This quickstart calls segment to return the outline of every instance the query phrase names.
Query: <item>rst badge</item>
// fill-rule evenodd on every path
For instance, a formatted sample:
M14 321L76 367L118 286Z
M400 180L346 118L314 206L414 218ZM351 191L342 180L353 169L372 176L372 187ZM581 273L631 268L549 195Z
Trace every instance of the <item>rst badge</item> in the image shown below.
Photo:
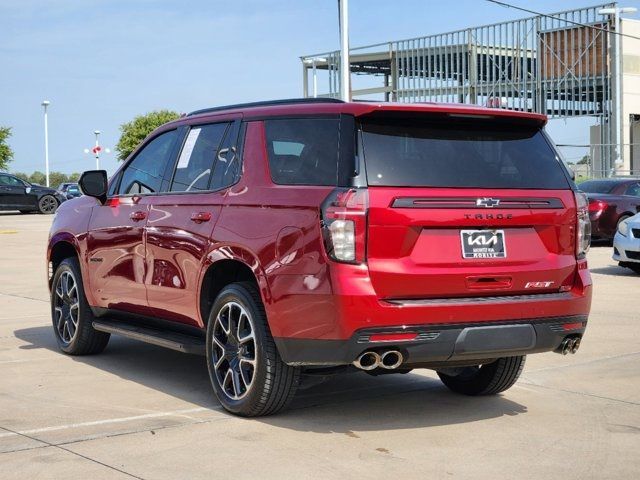
M506 248L504 240L504 230L461 230L461 236L462 252L463 258L506 258Z

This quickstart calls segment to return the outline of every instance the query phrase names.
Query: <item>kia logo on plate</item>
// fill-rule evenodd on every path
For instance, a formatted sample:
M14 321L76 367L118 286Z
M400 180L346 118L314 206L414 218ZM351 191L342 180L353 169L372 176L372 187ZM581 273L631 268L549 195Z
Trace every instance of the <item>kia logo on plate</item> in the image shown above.
M481 206L485 207L490 208L497 206L501 203L499 199L487 198L479 198L477 199L476 200L476 206Z

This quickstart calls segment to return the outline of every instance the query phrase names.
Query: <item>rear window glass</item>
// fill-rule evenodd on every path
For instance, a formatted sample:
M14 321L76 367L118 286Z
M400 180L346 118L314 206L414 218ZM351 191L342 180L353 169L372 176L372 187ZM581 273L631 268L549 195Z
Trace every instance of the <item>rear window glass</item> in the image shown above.
M615 182L607 181L589 181L578 184L579 189L585 192L590 193L596 193L607 194L612 192L617 185Z
M524 126L520 128L491 122L477 123L459 123L442 120L438 123L368 122L362 124L362 137L368 184L372 186L403 186L505 188L565 189L569 187L565 174L554 151L538 128Z
M339 144L339 133L340 123L338 119L315 118L311 119L302 119L274 119L265 121L265 129L270 171L272 179L276 184L305 185L337 185L338 179Z

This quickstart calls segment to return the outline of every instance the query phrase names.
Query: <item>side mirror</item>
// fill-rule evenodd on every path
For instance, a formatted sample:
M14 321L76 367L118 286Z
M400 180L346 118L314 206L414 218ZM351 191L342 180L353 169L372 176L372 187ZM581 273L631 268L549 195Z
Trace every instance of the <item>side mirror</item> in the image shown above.
M101 204L105 203L107 198L108 184L107 174L105 170L90 170L83 173L78 181L80 188L85 195L93 197L99 200Z

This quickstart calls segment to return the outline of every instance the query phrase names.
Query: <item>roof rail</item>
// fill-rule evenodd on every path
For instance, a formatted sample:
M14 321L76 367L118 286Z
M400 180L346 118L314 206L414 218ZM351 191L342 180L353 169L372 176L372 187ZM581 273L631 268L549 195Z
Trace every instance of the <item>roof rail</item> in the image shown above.
M237 104L201 109L188 113L187 116L191 116L201 114L234 109L282 105L298 104L321 103L345 103L341 100L333 98L294 98L292 99L284 99Z

